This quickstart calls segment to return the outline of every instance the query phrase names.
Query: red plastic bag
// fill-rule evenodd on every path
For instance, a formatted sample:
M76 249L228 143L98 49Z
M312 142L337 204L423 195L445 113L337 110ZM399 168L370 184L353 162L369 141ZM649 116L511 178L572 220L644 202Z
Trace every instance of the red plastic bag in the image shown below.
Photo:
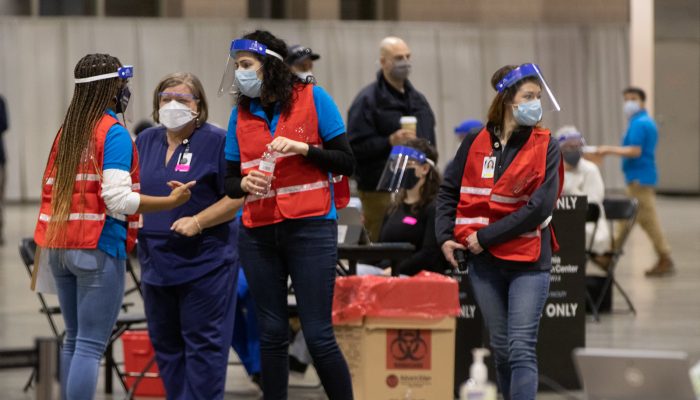
M365 316L373 317L402 318L435 319L450 316L458 316L460 312L458 285L456 281L443 275L424 271L412 277L406 278L390 278L378 276L361 276L341 277L336 279L333 307L333 324L340 324L358 320Z

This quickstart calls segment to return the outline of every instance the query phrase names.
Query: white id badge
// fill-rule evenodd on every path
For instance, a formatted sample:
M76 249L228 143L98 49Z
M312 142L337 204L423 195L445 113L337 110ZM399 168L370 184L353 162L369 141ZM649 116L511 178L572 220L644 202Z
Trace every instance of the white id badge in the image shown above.
M181 153L181 154L177 164L176 163L175 171L180 172L187 172L190 170L190 166L192 159L192 153L186 152Z
M490 179L494 177L495 166L496 162L496 157L485 157L483 162L482 173L481 178L488 179Z

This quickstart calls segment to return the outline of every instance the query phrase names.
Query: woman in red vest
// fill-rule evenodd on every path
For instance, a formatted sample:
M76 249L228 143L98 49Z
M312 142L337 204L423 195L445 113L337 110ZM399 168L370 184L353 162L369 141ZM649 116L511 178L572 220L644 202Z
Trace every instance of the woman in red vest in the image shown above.
M337 256L337 232L336 207L342 196L334 182L333 174L349 176L353 172L354 162L341 116L331 97L319 86L301 82L283 61L287 54L287 44L266 31L256 31L232 42L228 67L222 82L222 91L231 88L238 103L231 113L225 151L228 162L226 193L233 198L245 198L238 248L245 274L256 305L261 338L262 386L265 399L279 400L287 398L289 333L287 295L287 279L291 276L299 315L307 344L324 389L331 400L352 399L352 388L348 367L336 342L331 321L331 313ZM233 86L228 86L225 79L233 79Z
M456 267L455 251L467 253L470 281L490 335L490 341L495 360L499 388L507 400L535 399L538 380L536 349L538 326L549 288L552 251L556 244L549 222L562 185L563 173L559 148L549 131L539 126L544 102L558 110L558 106L536 64L524 64L520 66L505 66L497 71L490 80L497 93L489 109L487 126L479 132L468 134L458 150L454 162L447 171L437 199L436 235L446 258Z
M62 125L54 140L44 175L40 212L34 236L37 245L44 250L36 263L39 269L50 268L65 324L65 333L61 357L61 382L62 398L74 400L92 399L95 393L99 363L121 307L124 290L125 261L128 253L134 246L140 213L169 209L185 203L190 197L190 188L194 183L169 182L173 189L169 196L157 197L139 195L138 157L129 133L117 120L117 114L126 110L130 94L127 80L133 75L133 67L122 65L118 59L106 54L91 54L82 58L75 67L75 91ZM39 270L38 276L46 276Z

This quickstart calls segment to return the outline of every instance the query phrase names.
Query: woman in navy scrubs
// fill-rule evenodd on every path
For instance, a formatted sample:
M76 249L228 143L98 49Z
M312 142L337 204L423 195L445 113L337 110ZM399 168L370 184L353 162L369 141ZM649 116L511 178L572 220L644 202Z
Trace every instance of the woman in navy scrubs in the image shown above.
M229 349L232 338L235 303L235 291L238 272L238 256L236 247L237 227L234 217L243 202L224 196L224 183L226 164L224 157L225 131L207 123L207 104L205 94L198 78L190 73L173 73L164 78L155 89L153 119L163 125L144 130L137 139L142 177L141 192L150 195L169 193L167 183L176 180L196 181L190 203L172 210L144 215L143 226L138 235L138 254L142 269L142 284L149 334L156 353L156 360L165 386L168 399L223 399Z
M349 370L335 339L331 319L331 312L337 256L337 229L335 201L343 196L332 188L330 174L352 175L354 162L342 119L332 99L321 87L301 82L283 62L288 49L284 42L266 31L256 31L232 42L227 71L221 87L226 90L225 79L234 77L237 106L232 110L226 146L228 165L226 192L232 198L245 199L239 243L242 264L255 302L261 336L262 384L265 400L287 399L289 327L287 307L287 278L291 276L304 335L323 387L330 400L348 400L353 398Z

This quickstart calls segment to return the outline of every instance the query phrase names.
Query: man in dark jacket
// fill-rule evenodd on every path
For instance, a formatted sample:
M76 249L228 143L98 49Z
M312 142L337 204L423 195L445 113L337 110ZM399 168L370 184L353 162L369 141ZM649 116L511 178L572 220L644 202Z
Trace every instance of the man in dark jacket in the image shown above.
M411 55L410 49L402 39L395 37L387 37L380 43L380 59L381 69L377 74L377 80L361 90L353 102L348 113L348 132L351 146L357 162L355 177L362 203L365 224L372 240L377 240L385 212L390 202L390 194L385 192L377 192L376 187L392 147L406 142L416 137L425 138L435 146L435 117L425 97L413 87L408 79L411 67L410 59ZM406 116L412 116L417 120L414 129L412 124L402 127L400 119Z

